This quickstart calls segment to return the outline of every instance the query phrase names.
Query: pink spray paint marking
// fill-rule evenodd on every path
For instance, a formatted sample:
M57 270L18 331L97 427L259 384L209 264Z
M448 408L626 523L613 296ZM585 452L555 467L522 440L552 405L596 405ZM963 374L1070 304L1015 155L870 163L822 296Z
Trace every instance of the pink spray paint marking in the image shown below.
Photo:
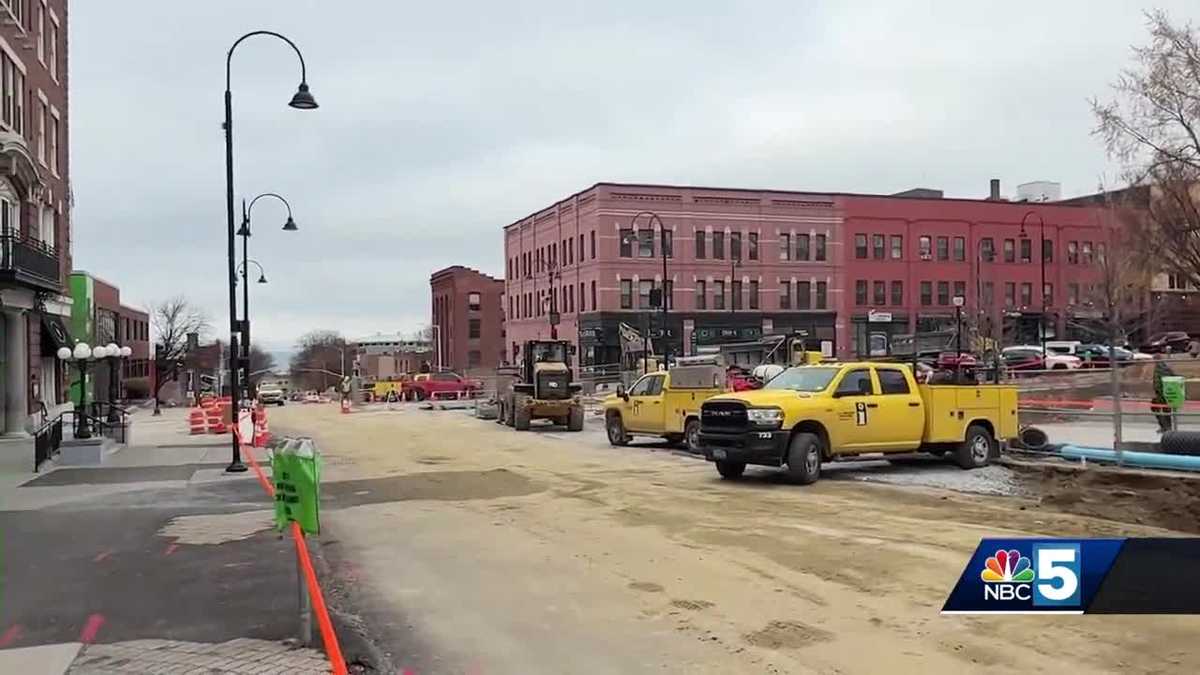
M84 644L91 644L94 640L105 620L102 614L93 614L88 617L80 634L79 641Z
M168 556L177 550L178 547L177 544L170 544L165 550L163 554L164 556Z
M93 563L98 563L102 562L106 559L111 555L111 550L105 550L96 555L93 559Z
M20 624L15 624L6 630L0 637L0 648L4 648L16 642L20 637L22 633L22 628Z

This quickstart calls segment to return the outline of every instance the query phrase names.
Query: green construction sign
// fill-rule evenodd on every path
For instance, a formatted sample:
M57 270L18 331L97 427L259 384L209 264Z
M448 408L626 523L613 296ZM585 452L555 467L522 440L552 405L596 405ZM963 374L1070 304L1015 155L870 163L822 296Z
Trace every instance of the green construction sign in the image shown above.
M297 522L305 533L319 535L319 454L315 444L310 438L289 439L275 449L271 461L273 480L275 488L275 515L276 525L279 530L285 529L291 521Z
M1178 411L1182 409L1186 398L1185 378L1180 376L1162 376L1161 381L1162 391L1163 397L1173 411Z

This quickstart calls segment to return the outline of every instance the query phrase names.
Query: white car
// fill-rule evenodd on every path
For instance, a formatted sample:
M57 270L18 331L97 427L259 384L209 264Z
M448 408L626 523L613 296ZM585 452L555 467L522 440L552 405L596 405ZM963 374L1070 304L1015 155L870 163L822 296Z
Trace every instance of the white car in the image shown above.
M1044 356L1044 368L1052 370L1070 370L1082 368L1082 360L1074 355L1054 353L1052 350L1049 354ZM1019 345L1004 348L1001 353L1026 352L1031 352L1039 355L1043 355L1043 351L1040 345Z

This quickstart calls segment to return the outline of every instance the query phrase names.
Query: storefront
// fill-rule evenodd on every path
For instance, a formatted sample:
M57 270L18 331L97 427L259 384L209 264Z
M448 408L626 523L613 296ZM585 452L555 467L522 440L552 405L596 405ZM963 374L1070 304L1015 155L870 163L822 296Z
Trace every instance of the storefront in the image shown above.
M877 311L872 311L865 314L854 315L850 318L851 326L851 353L857 358L879 357L891 354L893 336L910 334L908 314Z

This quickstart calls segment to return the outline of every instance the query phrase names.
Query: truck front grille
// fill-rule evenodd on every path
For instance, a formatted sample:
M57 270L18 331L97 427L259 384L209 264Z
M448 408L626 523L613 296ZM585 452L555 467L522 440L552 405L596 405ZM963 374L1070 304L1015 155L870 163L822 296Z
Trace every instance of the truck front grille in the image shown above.
M725 401L711 401L703 404L701 412L701 427L702 431L706 430L719 432L742 431L746 430L748 426L747 414L745 405L739 402Z

